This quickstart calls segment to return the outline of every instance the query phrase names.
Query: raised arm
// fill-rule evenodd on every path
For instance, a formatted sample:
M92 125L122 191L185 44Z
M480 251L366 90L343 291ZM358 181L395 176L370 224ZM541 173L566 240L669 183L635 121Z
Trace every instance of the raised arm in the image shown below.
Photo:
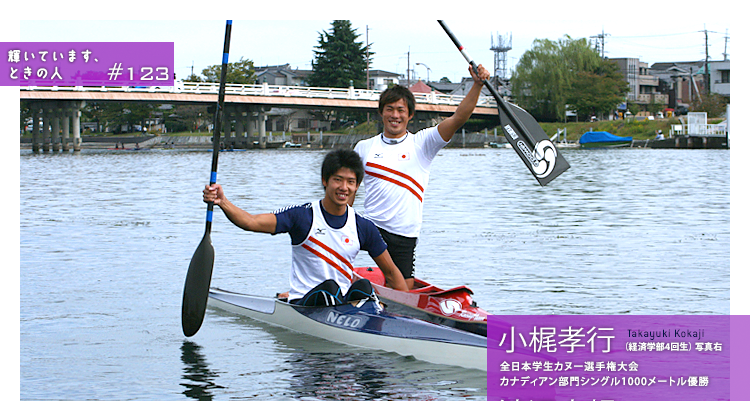
M274 234L276 229L276 215L268 213L253 215L232 204L226 197L220 184L215 184L211 186L207 185L203 191L203 198L204 202L213 202L215 206L219 206L230 221L237 226L245 230L250 231Z
M407 291L409 290L401 272L394 263L387 250L386 250L378 256L373 258L377 265L383 273L386 280L386 285L391 288L402 291Z
M472 87L469 92L459 105L453 115L440 123L438 126L438 131L445 142L450 141L457 130L466 123L472 114L482 90L484 80L489 79L490 73L480 64L478 67L478 76L470 66L469 71L474 81Z

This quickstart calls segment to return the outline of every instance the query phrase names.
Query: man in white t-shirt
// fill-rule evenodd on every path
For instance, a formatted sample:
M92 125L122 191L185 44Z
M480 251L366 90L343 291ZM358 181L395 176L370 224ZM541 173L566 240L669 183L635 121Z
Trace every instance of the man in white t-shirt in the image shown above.
M379 102L379 110L385 130L379 135L359 142L354 149L360 156L365 166L364 184L366 191L364 204L366 217L375 223L387 244L390 255L406 280L407 285L411 290L414 280L414 253L421 226L424 195L429 179L430 164L436 155L452 138L454 134L471 116L478 100L484 81L490 77L489 72L480 64L476 74L471 67L469 71L474 81L473 86L452 115L435 126L412 133L407 132L408 123L415 115L415 100L413 94L405 87L398 85L391 87L382 93ZM353 203L354 197L350 197L349 205Z

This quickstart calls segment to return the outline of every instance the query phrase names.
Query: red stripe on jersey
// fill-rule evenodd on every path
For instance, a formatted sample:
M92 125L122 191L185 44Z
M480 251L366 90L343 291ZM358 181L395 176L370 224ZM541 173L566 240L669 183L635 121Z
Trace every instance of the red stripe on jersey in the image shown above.
M326 245L322 242L311 236L308 239L314 243L321 247L330 253L346 265L349 269L353 270L353 267L349 261L341 255L331 248Z
M383 175L378 173L367 171L366 174L388 181L404 188L408 190L418 198L421 203L423 201L422 197L412 188L408 185L404 183L389 177Z
M414 184L422 192L424 192L424 188L414 179L408 175L396 170L371 162L367 162L366 165L367 166L383 170L399 176L405 178Z
M345 271L336 263L318 251L306 244L302 244L302 247L319 257L332 266L345 276L350 282L353 281L352 276Z

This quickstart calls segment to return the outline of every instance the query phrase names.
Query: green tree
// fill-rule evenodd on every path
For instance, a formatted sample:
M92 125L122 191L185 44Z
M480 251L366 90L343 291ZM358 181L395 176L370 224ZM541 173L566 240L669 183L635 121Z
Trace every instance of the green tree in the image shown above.
M130 132L134 130L134 125L139 125L144 126L146 121L151 115L154 110L154 105L144 102L102 102L92 103L87 105L83 112L86 121L96 121L100 127L109 127L110 131L115 133ZM125 128L123 132L123 125Z
M357 42L358 35L348 20L336 20L332 22L330 31L319 33L319 44L314 51L315 55L312 64L312 73L308 80L309 86L347 88L352 83L355 88L366 88L366 71L369 61L367 55L367 47L361 42ZM370 52L370 57L375 53Z
M615 109L618 104L622 103L628 91L628 85L615 63L608 60L602 60L600 65L592 71L580 71L576 73L571 82L571 88L566 102L572 110L577 110L579 116L586 116L593 115L598 116L606 114Z
M255 84L255 70L252 60L241 58L239 62L228 63L226 81L227 83L242 84ZM205 82L220 82L222 65L214 65L203 69L202 74L205 78L202 80Z
M540 121L559 121L565 118L566 104L582 108L587 113L593 110L597 113L607 111L624 98L625 93L620 94L620 89L627 86L619 85L616 68L600 58L597 52L591 47L586 39L574 39L567 35L560 40L538 39L534 41L534 46L522 56L511 79L514 96L519 105L524 108ZM612 104L613 96L619 100Z
M191 74L183 81L188 82L201 82L203 81L200 76L193 74Z
M691 106L691 110L698 111L707 112L707 116L710 118L721 117L726 111L726 106L729 102L729 97L714 93L707 95L704 93L700 99L696 98Z

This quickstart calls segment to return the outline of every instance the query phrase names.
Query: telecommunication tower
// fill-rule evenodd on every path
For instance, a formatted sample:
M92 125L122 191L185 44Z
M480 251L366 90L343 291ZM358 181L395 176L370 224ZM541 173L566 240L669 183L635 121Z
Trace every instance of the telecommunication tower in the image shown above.
M498 34L497 35L497 43L495 43L495 38L491 37L491 49L494 53L494 79L497 86L500 80L505 80L507 77L507 52L512 49L512 34L509 34L504 37Z

